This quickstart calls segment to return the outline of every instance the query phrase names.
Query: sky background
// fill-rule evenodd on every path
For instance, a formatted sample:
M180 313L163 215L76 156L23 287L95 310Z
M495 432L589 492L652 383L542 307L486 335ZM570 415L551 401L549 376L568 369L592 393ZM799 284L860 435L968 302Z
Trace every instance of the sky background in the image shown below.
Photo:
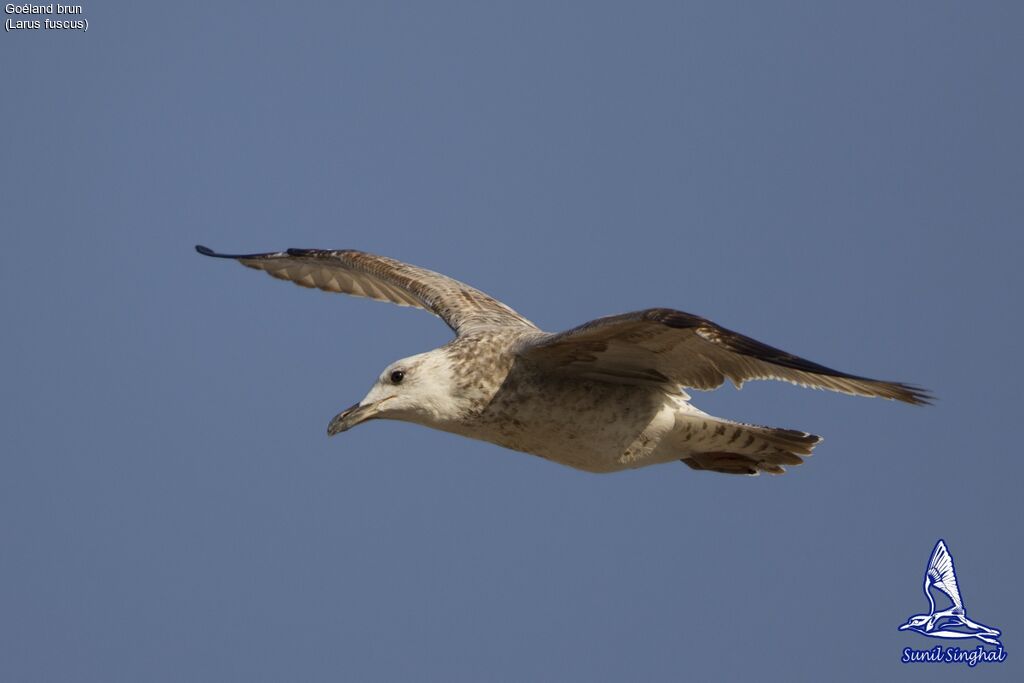
M0 678L6 681L675 680L1022 680L1024 665L1020 360L1024 193L1023 4L1003 3L435 3L90 3L83 5L89 32L30 31L3 34L0 291L3 379L0 394ZM549 331L652 305L680 308L840 370L921 384L937 394L936 406L921 408L761 383L694 397L711 414L825 435L812 460L781 477L727 477L672 464L612 475L586 474L484 443L397 422L375 422L328 440L328 419L361 397L388 362L446 343L448 328L424 312L302 289L193 252L195 242L231 252L306 247L367 249L446 273L500 298ZM896 628L927 606L920 577L937 538L948 541L970 617L1003 629L1008 659L1002 666L901 665L903 647L925 649L939 642Z

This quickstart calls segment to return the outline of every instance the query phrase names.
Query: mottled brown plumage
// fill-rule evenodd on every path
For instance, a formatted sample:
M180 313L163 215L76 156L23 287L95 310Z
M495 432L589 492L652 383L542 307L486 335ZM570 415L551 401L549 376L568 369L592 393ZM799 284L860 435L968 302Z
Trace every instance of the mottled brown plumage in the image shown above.
M928 393L916 387L900 383L875 380L834 370L762 343L695 315L664 308L655 308L597 319L567 331L545 337L524 350L523 354L553 371L573 372L581 375L668 384L706 390L717 388L728 379L738 387L749 380L776 379L803 386L863 396L893 399L913 404L929 403Z
M197 245L203 255L230 259L296 284L422 308L442 318L458 336L449 345L390 364L363 401L335 417L328 430L332 435L371 418L400 419L521 450L586 471L606 472L681 459L693 469L737 474L780 473L809 455L821 437L797 431L736 423L707 415L690 405L682 387L710 390L730 379L737 387L750 380L775 379L815 388L919 404L930 401L926 391L906 384L876 380L834 370L741 335L696 315L658 307L599 319L558 334L545 333L511 308L474 288L440 274L388 258L351 250L291 249L279 252L227 256Z

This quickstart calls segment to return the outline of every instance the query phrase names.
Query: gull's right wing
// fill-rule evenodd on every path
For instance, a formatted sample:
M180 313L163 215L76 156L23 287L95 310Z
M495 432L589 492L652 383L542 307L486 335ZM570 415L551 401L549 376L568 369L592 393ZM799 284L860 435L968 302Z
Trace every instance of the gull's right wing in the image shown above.
M963 603L958 588L953 562L944 541L940 539L934 549L928 564L925 580L925 591L927 595L930 584L950 598L954 607L963 612Z
M206 256L235 260L248 267L264 271L276 278L291 281L301 286L342 293L424 309L440 317L458 334L484 327L497 326L537 329L531 322L501 302L478 290L444 275L385 257L354 250L291 249L285 251L239 255L219 253L198 244L195 250Z

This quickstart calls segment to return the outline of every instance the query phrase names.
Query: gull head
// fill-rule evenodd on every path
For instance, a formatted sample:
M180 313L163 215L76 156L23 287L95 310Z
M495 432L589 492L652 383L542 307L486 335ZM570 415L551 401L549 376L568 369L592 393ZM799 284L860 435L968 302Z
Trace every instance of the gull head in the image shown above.
M461 402L453 391L454 377L451 361L443 349L434 350L396 361L385 368L365 397L358 403L337 414L328 425L328 436L334 436L370 419L387 419L402 420L436 428L457 419L462 412Z
M920 630L929 630L929 623L931 619L931 615L916 615L909 618L906 623L900 626L898 630L905 630L909 629Z

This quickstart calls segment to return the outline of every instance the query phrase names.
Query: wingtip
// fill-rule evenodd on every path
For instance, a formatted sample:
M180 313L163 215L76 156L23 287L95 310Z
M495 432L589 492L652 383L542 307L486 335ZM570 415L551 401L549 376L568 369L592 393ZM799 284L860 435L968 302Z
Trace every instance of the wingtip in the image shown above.
M225 253L217 252L203 245L197 244L194 248L200 254L211 257L223 259L237 260L248 259L259 259L282 256L286 254L291 255L291 249L287 252L268 252L243 254L233 253Z
M195 247L196 252L205 256L223 259L235 259L246 258L246 255L240 255L220 253L206 246L197 244Z
M931 391L917 386L902 384L901 387L906 393L902 400L913 405L922 406L932 406L937 399Z

